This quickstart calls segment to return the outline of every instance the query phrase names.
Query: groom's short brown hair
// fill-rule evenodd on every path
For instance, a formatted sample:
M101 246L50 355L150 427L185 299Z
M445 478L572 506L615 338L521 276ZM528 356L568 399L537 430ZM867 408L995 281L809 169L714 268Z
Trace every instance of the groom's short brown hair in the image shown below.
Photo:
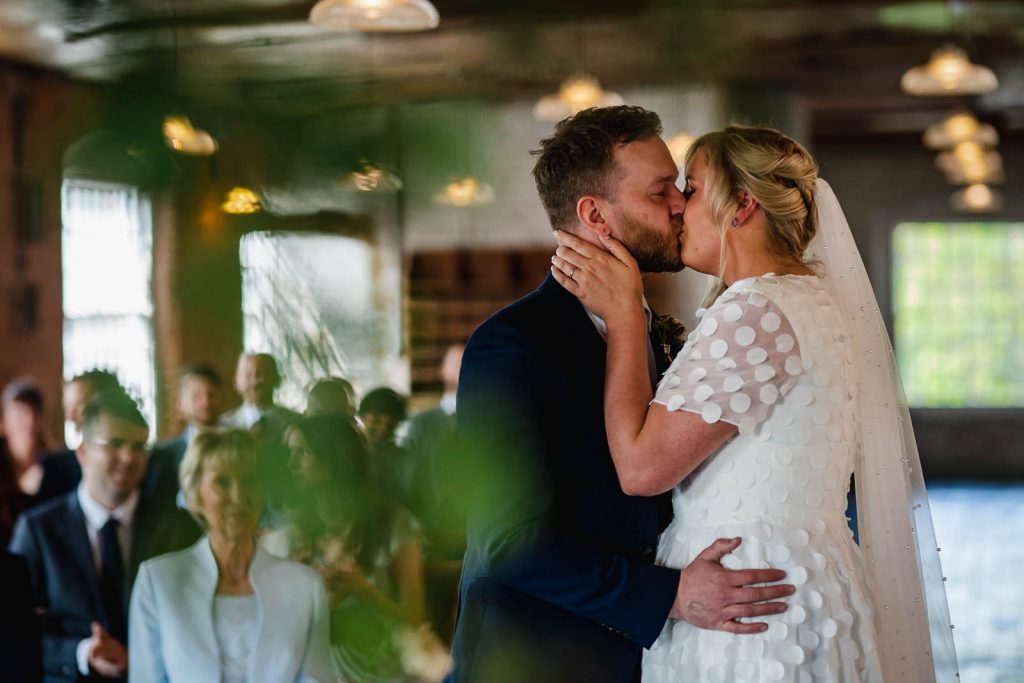
M532 171L542 203L554 229L570 229L576 222L576 206L579 198L585 195L609 197L610 178L617 169L614 157L615 146L649 139L662 133L662 124L657 114L640 106L618 106L586 109L558 123L553 135L540 141L540 149L531 152L539 157Z

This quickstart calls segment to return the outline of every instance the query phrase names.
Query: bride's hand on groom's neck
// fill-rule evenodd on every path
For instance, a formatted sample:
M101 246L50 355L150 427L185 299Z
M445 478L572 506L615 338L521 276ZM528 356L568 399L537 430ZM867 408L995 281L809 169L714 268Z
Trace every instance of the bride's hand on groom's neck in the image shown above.
M761 633L768 628L765 622L739 622L739 618L754 618L783 613L788 606L779 600L795 593L795 587L787 584L764 586L756 585L781 581L787 576L784 571L771 569L730 570L721 566L721 559L739 546L742 539L719 539L699 554L693 562L682 570L676 597L669 617L686 621L696 627L739 634Z
M564 231L555 231L555 237L559 244L552 262L552 273L558 282L577 297L593 312L607 322L620 320L631 321L638 315L643 319L643 284L637 263L627 249L614 238L602 238L604 249Z

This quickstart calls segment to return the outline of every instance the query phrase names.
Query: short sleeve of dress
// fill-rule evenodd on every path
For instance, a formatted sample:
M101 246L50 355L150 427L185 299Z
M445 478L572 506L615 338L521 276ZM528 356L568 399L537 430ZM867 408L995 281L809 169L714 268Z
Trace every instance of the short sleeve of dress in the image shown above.
M683 410L699 414L707 424L724 421L739 427L741 433L751 433L765 420L774 405L788 392L804 369L794 329L782 311L759 291L747 291L713 305L704 315L702 320L659 383L654 402L665 405L669 411Z

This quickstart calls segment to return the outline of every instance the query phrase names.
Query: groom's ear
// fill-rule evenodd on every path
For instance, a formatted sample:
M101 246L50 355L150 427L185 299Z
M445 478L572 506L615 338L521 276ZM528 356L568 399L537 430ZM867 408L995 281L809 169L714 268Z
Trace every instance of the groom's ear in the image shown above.
M596 235L601 236L611 236L611 229L602 212L602 207L604 203L600 198L590 195L585 195L578 200L576 208L577 217L582 225Z

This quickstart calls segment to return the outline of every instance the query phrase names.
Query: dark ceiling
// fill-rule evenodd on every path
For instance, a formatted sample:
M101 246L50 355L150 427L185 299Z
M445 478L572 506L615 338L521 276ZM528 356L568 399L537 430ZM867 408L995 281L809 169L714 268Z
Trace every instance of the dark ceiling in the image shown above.
M818 134L919 131L951 108L951 101L907 97L897 87L903 70L925 61L932 49L952 39L967 47L974 59L995 69L1003 84L998 92L969 102L979 115L1009 129L1024 127L1024 2L992 1L906 2L859 0L720 1L592 0L436 0L443 21L435 31L410 34L341 34L320 30L307 23L311 0L1 0L0 5L0 56L63 73L76 80L115 83L142 73L160 74L165 88L207 106L282 115L311 115L372 104L474 97L494 99L532 98L554 89L564 76L585 68L610 87L681 83L716 83L732 90L776 88L801 93Z

